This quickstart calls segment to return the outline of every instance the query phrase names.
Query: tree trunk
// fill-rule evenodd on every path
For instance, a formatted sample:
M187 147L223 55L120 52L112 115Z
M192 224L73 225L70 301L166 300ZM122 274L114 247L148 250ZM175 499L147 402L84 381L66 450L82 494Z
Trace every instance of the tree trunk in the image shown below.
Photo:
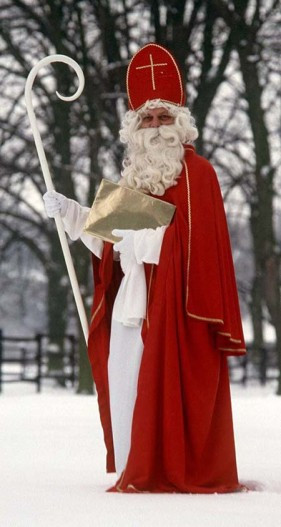
M90 365L87 353L87 348L84 337L80 330L80 335L78 347L78 358L79 374L77 392L79 394L86 394L90 395L94 393L94 383L93 379Z
M254 248L254 256L258 273L256 280L260 283L262 278L262 292L257 295L260 303L260 294L271 315L271 320L275 330L279 367L281 363L281 309L280 286L280 260L276 252L276 241L273 220L273 173L268 140L268 133L265 122L265 117L262 105L262 89L260 85L256 62L249 61L248 57L254 52L251 39L247 46L240 46L241 35L240 33L238 49L246 96L249 107L248 113L253 134L256 162L255 178L256 182L256 193L252 207L252 219L251 223ZM278 394L281 395L281 370L280 368ZM260 305L254 309L261 311Z
M66 271L63 267L64 263L61 256L61 250L57 232L52 233L53 242L51 246L51 260L47 267L48 287L47 297L48 325L48 333L50 340L50 344L55 344L57 351L53 351L49 353L48 367L50 372L54 373L54 371L63 371L63 358L64 340L67 324L67 311L68 287L68 282L65 277ZM58 378L59 384L64 384L63 380Z

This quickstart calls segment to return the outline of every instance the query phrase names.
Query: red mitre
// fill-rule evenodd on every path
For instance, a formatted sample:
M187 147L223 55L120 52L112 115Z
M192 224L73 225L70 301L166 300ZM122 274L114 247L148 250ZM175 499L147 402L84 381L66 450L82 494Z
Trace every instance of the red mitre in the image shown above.
M139 109L147 100L158 99L177 105L182 106L185 104L185 96L180 72L175 60L169 51L157 44L151 43L141 48L133 57L129 64L127 72L127 89L130 109L135 110Z

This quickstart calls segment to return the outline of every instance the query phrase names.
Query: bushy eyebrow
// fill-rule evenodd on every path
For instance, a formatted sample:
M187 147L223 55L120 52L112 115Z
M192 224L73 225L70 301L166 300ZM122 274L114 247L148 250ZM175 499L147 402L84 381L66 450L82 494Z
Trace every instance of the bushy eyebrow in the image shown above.
M173 117L173 115L167 111L165 110L164 110L158 114L156 115L159 117L164 116ZM149 113L145 113L141 115L141 117L142 119L146 117L153 117L153 115Z

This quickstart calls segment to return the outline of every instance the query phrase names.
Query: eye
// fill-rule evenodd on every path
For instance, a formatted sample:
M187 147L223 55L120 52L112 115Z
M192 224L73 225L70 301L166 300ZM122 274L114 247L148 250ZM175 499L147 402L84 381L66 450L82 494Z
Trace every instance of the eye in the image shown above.
M142 122L149 122L151 120L151 116L147 115L148 116L143 116L142 118Z

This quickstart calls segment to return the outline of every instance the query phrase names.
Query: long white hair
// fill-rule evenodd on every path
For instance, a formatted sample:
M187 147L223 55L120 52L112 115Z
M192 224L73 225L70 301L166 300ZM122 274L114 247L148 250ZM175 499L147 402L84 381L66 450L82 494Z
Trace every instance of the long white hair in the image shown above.
M193 119L188 108L179 107L158 99L149 101L138 111L128 111L123 119L120 134L120 140L127 145L127 149L123 164L120 184L149 193L156 195L163 195L166 189L177 184L177 179L181 172L184 153L184 144L190 144L199 136ZM157 128L140 128L142 116L149 109L164 108L175 118L174 124L161 126Z

